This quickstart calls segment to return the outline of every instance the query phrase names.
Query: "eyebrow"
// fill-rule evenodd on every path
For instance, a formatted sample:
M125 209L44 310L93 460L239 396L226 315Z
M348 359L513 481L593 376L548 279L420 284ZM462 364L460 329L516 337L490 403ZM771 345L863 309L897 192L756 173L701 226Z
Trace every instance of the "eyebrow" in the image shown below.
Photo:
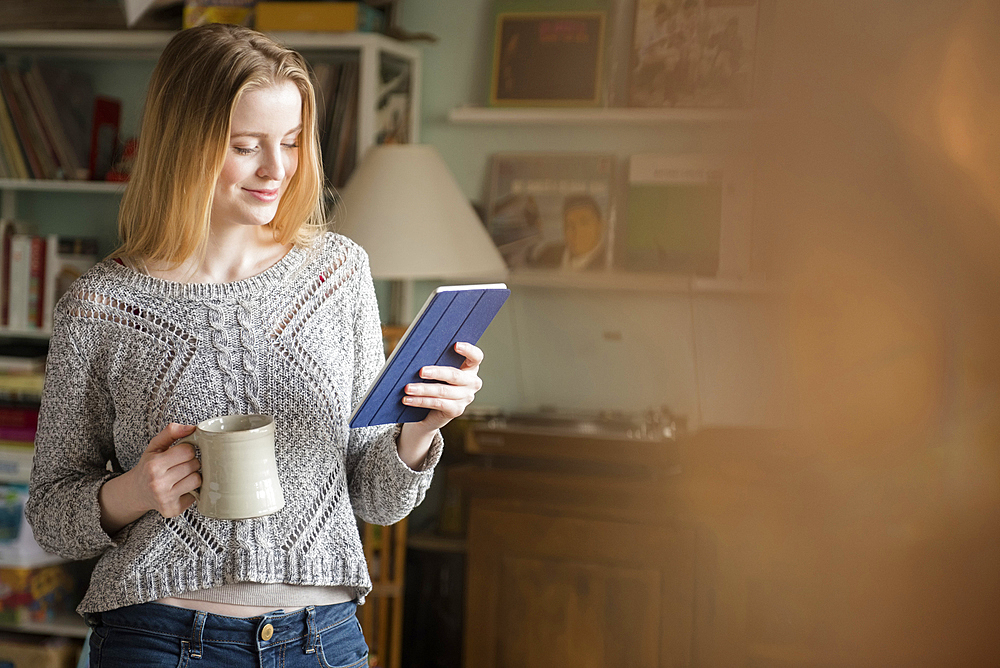
M247 132L232 132L230 137L243 137L264 138L268 136L267 133L245 131ZM283 135L286 136L299 133L302 129L301 124Z

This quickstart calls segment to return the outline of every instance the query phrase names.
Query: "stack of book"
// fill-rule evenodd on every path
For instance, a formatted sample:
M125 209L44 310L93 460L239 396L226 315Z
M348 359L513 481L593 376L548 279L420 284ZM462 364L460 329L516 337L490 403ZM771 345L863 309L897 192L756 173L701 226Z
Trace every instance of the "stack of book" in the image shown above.
M0 67L0 178L23 179L89 179L103 180L111 168L117 149L121 104L118 99L94 95L88 76L40 62L32 62L23 68L10 66Z
M54 306L70 284L97 261L97 240L92 238L62 237L57 235L39 236L28 233L25 225L9 220L0 220L0 325L9 333L51 332Z
M317 83L317 116L320 121L325 173L335 187L342 187L353 170L356 150L359 65L356 59L342 62L321 62L313 65Z
M47 341L33 341L29 342L10 342L0 345L0 483L11 484L27 484L30 471L42 392Z

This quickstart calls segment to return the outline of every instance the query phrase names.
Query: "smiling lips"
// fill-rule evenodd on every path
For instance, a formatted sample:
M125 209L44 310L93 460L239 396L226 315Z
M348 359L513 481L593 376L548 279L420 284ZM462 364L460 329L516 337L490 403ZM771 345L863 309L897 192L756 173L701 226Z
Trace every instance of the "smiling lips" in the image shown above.
M274 202L278 197L279 189L267 190L258 190L244 189L244 190L263 202Z

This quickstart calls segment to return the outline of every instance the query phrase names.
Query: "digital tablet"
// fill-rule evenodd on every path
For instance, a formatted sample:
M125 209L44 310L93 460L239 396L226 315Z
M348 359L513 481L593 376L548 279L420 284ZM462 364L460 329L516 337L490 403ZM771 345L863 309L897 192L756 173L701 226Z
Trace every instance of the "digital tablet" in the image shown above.
M446 286L437 288L427 300L391 354L370 388L351 414L350 428L421 421L430 409L402 405L406 384L414 382L437 382L421 379L418 374L423 366L445 366L460 367L466 359L453 350L456 342L476 344L511 293L504 283L481 285Z

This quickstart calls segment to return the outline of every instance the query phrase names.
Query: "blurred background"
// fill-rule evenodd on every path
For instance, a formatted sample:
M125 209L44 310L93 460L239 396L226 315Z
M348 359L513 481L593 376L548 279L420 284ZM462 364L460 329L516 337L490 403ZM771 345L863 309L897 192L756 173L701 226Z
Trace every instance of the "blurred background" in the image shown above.
M450 171L464 211L450 213L491 234L508 268L462 280L506 280L512 296L482 339L484 387L466 418L449 425L448 447L426 500L403 526L364 533L377 590L360 614L378 666L676 666L1000 666L1000 4L991 0L388 0L363 4L380 12L377 25L352 24L344 34L286 32L286 41L306 54L328 91L327 152L331 182L347 196L354 161L363 166L368 145L416 142L432 147ZM8 1L0 5L6 67L47 59L93 77L93 89L120 101L120 146L137 133L142 96L157 50L181 23L185 3L159 2L129 29L123 3L101 0ZM41 231L95 238L103 254L113 249L118 186L105 183L51 187L10 176L0 179L4 217L31 222ZM567 242L560 180L588 191L605 226L597 268L545 263L517 234ZM599 34L595 91L554 92L568 76L546 79L545 52L519 57L527 34L516 19L561 11L540 35L571 35L578 45ZM662 25L702 32L701 50L732 55L722 87L692 92L679 73L685 50L668 51L654 68L644 59ZM375 272L386 325L404 325L447 274ZM642 185L667 183L717 188L715 228L705 228L705 200L640 199ZM336 80L346 81L352 62L359 129L338 149ZM412 219L403 211L379 235L391 244ZM737 35L705 26L712 16L736 17ZM333 226L344 230L362 206L348 201ZM305 10L274 1L279 22ZM559 64L578 76L586 50ZM598 12L603 23L587 24L579 12ZM544 176L553 155L563 176ZM127 156L119 149L115 168L127 174ZM14 615L0 625L25 630Z

